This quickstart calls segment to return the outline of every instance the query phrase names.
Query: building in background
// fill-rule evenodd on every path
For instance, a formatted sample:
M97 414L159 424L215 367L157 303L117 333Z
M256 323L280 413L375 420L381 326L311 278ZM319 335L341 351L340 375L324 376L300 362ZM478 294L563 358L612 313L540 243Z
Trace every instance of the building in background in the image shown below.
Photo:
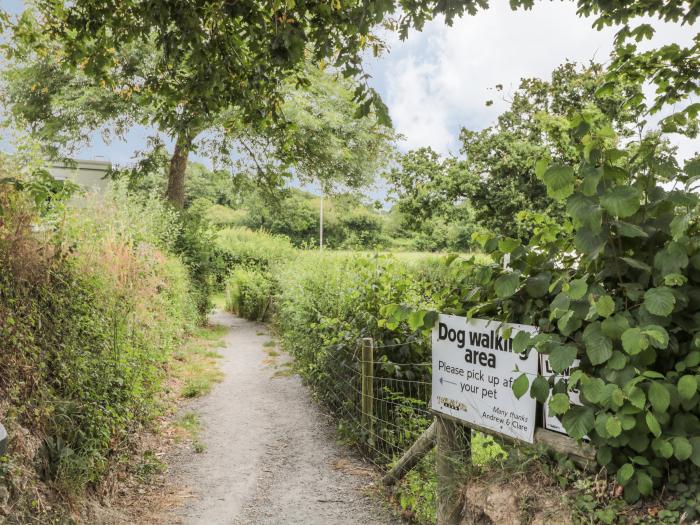
M98 193L103 193L108 187L110 180L107 175L112 166L110 161L105 160L73 160L69 162L57 161L50 162L48 166L49 173L57 180L69 180L90 191Z

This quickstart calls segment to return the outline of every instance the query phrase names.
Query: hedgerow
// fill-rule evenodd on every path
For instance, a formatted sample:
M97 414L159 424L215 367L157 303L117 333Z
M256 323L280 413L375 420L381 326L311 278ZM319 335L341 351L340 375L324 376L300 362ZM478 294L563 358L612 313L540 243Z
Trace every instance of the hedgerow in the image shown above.
M131 201L124 193L117 192L100 199L91 197L76 208L53 203L39 215L32 192L24 185L0 184L0 397L3 407L3 422L12 437L9 460L3 464L2 477L19 509L23 499L32 497L24 485L27 474L21 455L31 453L20 437L29 435L40 440L34 461L43 480L65 494L81 494L87 486L96 486L108 471L129 455L130 435L158 413L161 384L171 352L198 319L187 269L169 250L172 229L178 227L175 217L155 199L149 203Z
M540 216L535 234L527 246L512 238L481 234L478 239L494 263L464 265L463 274L477 282L460 288L444 305L443 311L535 325L541 330L538 335L519 334L513 342L516 352L532 347L549 357L552 368L560 373L581 359L568 381L538 377L531 383L524 374L513 385L517 396L529 394L543 404L552 391L549 409L560 416L568 433L578 440L587 436L597 450L597 461L624 489L625 500L635 501L663 486L681 496L674 504L690 519L699 514L700 500L690 487L698 487L700 459L700 396L698 392L700 356L700 231L698 227L698 195L691 189L700 174L700 160L690 160L682 169L659 134L650 135L636 143L623 144L598 112L590 109L550 124L553 133L579 153L579 163L574 166L537 161L536 172L552 197L566 204L566 220L556 223ZM571 405L567 390L580 389L582 405ZM501 263L505 255L510 259L506 268ZM430 326L431 316L421 326Z

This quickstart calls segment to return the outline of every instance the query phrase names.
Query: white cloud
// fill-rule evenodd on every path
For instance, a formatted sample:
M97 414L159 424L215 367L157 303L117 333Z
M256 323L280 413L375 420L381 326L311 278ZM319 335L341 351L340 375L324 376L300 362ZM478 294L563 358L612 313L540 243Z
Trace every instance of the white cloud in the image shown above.
M461 126L478 129L488 126L507 105L502 98L515 90L522 77L548 77L553 69L567 60L583 63L593 59L600 62L608 59L615 31L611 27L599 32L591 27L593 20L577 17L574 2L537 2L532 10L512 12L505 1L486 10L455 21L453 27L447 27L441 19L428 23L422 32L412 32L404 43L390 37L391 53L368 64L375 77L375 83L386 101L396 128L406 137L403 147L407 149L427 145L442 153L458 151L457 135ZM689 41L694 31L672 25L661 25L654 42ZM503 95L493 89L496 84L504 85ZM485 104L488 99L495 103L488 108Z

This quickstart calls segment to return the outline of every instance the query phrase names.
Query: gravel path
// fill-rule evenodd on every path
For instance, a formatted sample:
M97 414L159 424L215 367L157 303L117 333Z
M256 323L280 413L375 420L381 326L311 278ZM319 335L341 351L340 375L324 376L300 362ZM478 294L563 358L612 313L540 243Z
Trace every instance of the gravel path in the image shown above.
M183 455L176 459L175 474L179 482L190 487L195 495L166 522L192 525L293 525L380 525L397 524L386 507L373 493L371 471L336 444L332 425L318 409L297 377L273 377L275 370L262 344L270 338L264 325L249 322L224 313L216 313L211 321L232 327L226 337L221 366L226 378L209 395L187 407L199 413L203 426L200 438L206 448L204 453Z

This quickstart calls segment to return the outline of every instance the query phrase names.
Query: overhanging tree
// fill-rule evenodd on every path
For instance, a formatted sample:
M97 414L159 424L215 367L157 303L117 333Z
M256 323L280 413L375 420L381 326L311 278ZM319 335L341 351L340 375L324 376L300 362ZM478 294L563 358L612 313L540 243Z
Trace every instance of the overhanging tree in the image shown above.
M113 62L126 45L153 43L157 51L152 70L134 83L153 104L152 120L173 137L176 144L171 161L168 196L175 205L182 206L186 160L194 139L214 114L235 106L250 121L259 121L276 112L280 105L280 88L285 77L304 77L301 66L310 52L312 62L328 61L346 75L364 78L361 62L362 52L369 47L379 54L384 44L372 34L378 24L386 23L406 38L411 27L419 28L438 15L444 15L447 25L464 13L472 14L489 6L486 0L469 0L462 2L371 0L338 1L334 3L300 0L202 0L189 2L121 0L81 0L65 3L61 0L40 0L36 3L44 16L42 31L61 41L66 51L64 63L82 67L88 76L102 80L111 87L119 87L120 71ZM610 2L606 0L577 0L580 15L598 15L597 25L624 23L639 16L650 15L674 21L694 22L700 9L692 0ZM661 88L667 100L677 97L677 92L697 92L697 69L698 41L689 50L660 50L653 57L659 64L659 72L648 77ZM630 74L653 66L653 60L635 61L638 53L628 46L619 56L618 74ZM386 117L386 110L376 92L366 86L360 86L355 95L364 113L374 105L379 115ZM622 43L628 36L643 37L649 33L648 26L632 29L625 26L619 36ZM535 0L511 0L511 8L531 8ZM668 89L669 78L682 85ZM690 108L691 116L698 108Z

